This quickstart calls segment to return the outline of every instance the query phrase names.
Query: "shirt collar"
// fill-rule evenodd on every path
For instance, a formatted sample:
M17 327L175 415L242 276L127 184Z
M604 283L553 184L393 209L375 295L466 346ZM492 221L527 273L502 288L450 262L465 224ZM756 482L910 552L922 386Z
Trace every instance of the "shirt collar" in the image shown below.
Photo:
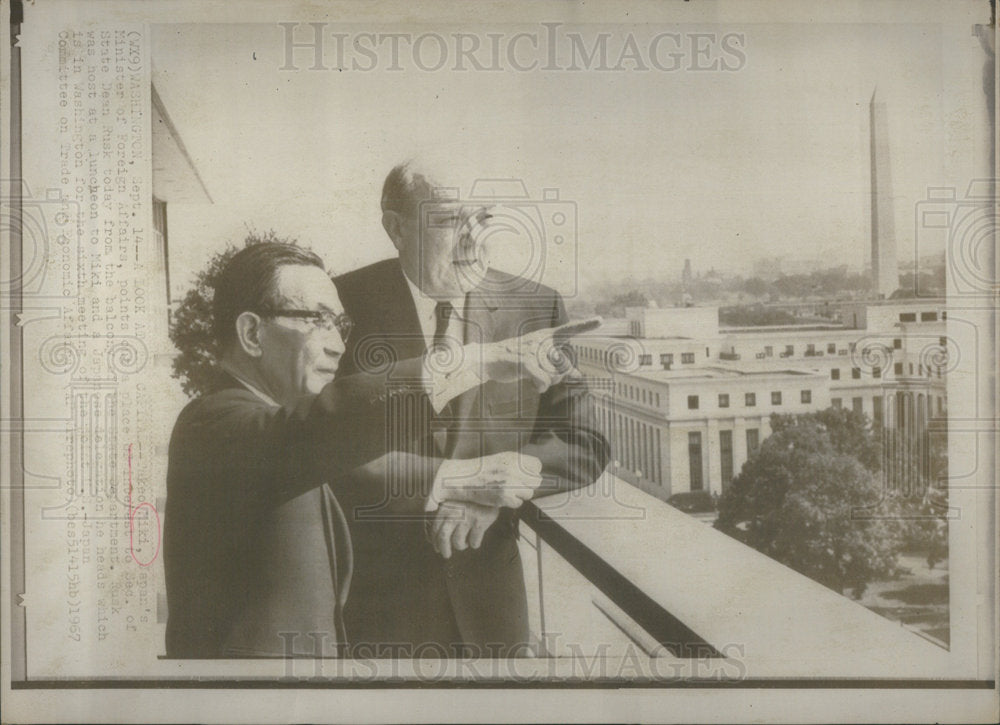
M436 323L435 312L438 301L424 294L409 278L404 271L403 275L412 296L423 335L428 342L432 340L435 332ZM456 313L464 315L465 305L465 296L447 300L451 303Z

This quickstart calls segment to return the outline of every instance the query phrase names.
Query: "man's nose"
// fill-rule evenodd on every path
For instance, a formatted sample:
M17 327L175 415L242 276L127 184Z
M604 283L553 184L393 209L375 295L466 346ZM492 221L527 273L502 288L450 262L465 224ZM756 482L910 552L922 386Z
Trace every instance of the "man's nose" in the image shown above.
M324 342L324 353L329 357L334 358L338 358L346 351L346 346L339 331L333 330Z

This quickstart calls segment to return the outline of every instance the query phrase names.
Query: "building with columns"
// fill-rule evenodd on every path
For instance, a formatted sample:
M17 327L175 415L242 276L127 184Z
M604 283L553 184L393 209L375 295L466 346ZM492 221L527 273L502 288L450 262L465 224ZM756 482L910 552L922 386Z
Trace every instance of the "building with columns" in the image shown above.
M609 321L608 330L619 334L576 337L573 342L579 368L588 377L598 381L595 404L598 419L613 448L613 474L664 500L675 493L701 490L720 495L753 452L770 433L771 413L807 413L831 407L845 407L867 415L878 428L898 431L899 445L913 445L912 455L925 459L928 422L947 413L945 375L949 360L944 300L908 300L851 304L841 314L852 326L802 326L720 329L717 308L628 308L626 321Z

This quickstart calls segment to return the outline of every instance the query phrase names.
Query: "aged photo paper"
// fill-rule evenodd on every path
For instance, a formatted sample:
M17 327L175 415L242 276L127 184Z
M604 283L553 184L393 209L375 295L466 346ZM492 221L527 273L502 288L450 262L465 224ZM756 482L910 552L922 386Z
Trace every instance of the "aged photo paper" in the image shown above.
M0 149L0 506L2 722L351 722L355 721L990 722L997 720L997 238L995 4L987 0L556 2L4 1Z

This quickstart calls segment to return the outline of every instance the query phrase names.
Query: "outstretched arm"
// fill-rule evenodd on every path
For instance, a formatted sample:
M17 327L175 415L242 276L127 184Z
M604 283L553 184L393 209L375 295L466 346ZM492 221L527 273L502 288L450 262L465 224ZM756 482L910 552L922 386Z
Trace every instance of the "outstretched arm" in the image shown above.
M520 451L542 461L543 484L536 490L535 496L547 495L588 485L596 480L604 470L610 458L610 446L598 429L587 384L581 378L568 378L548 389L541 397L535 427L530 441ZM553 300L551 326L556 327L566 324L568 318L561 297L557 294Z

